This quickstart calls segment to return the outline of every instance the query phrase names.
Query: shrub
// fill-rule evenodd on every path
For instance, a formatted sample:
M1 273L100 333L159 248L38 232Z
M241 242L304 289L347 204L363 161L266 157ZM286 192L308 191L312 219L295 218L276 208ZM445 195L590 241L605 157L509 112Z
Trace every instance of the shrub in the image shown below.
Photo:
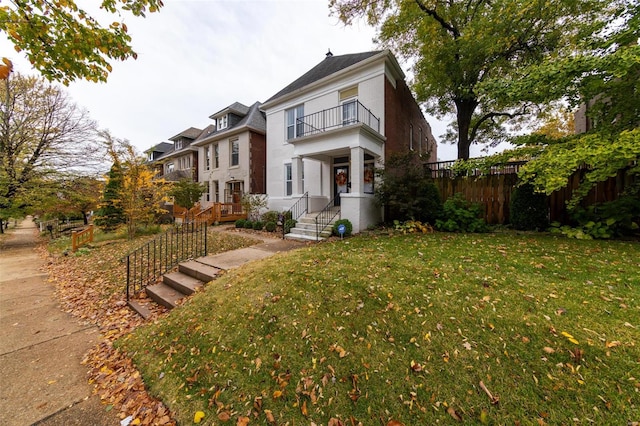
M239 219L235 221L235 228L244 228L244 227L246 220L244 219Z
M551 231L557 233L561 233L571 238L584 239L607 239L615 237L630 236L637 234L640 230L640 198L632 191L616 200L591 206L586 209L579 208L574 211L572 218L576 225L572 227L568 225L562 226L558 223L553 223Z
M481 204L468 202L461 193L456 193L453 197L449 198L444 204L443 209L443 213L444 219L438 219L436 222L436 229L443 231L454 232L485 232L488 228L485 222L481 217L482 213L482 208Z
M275 232L277 225L275 221L267 221L265 227L266 231L271 232Z
M266 211L262 216L262 220L265 222L272 222L277 223L279 219L279 217L281 213L276 211Z
M515 188L511 196L510 211L510 221L514 229L521 230L535 230L539 231L546 230L549 226L547 202L547 196L543 193L536 193L532 184L525 184Z
M333 235L340 236L340 233L338 232L338 228L341 224L345 226L345 231L343 236L347 237L351 235L352 233L352 226L351 222L347 219L340 219L334 223L332 230Z
M261 230L263 229L264 225L262 221L255 221L253 224L253 229L256 230Z
M410 221L401 222L397 220L394 220L394 229L403 233L403 234L412 233L433 233L433 228L431 225L423 223L419 221L409 220Z
M286 219L284 223L284 232L285 234L289 233L292 228L294 228L297 222L296 220L292 219Z
M244 228L247 229L253 229L253 222L250 220L246 220L244 224Z

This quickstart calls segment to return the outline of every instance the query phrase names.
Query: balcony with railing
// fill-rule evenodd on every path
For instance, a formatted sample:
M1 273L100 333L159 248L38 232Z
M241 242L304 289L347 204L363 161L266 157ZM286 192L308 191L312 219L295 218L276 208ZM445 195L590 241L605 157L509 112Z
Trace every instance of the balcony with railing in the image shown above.
M292 139L319 134L330 130L361 123L367 126L378 133L380 132L380 119L373 114L370 110L358 101L353 101L344 103L338 106L310 114L297 119L296 120L294 137Z

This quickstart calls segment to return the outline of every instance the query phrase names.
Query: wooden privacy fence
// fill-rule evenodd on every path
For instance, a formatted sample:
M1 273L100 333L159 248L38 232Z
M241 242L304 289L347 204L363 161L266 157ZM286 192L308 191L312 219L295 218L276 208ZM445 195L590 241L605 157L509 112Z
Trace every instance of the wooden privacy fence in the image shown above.
M466 176L457 176L450 166L455 162L439 162L425 164L431 171L434 182L438 188L443 202L457 193L462 193L467 201L483 204L486 222L490 224L505 224L509 222L511 196L518 182L517 173L524 162L510 163L504 166L493 167L488 174L483 174L478 170L473 170ZM580 203L584 207L599 203L616 200L625 189L634 183L634 177L623 170L613 177L596 185ZM549 218L551 222L569 223L570 220L566 205L589 169L584 168L575 172L563 189L554 192L547 198L548 204Z
M90 224L86 229L79 231L72 230L72 252L75 252L80 247L89 243L93 242L94 229L94 225Z

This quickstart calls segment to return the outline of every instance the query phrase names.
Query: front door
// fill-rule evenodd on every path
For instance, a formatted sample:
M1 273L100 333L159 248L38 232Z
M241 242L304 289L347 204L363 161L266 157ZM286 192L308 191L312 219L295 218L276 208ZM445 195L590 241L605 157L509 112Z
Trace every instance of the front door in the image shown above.
M349 167L346 165L342 166L334 166L334 193L336 196L334 202L334 206L340 206L340 197L337 195L343 193L348 193L349 183Z

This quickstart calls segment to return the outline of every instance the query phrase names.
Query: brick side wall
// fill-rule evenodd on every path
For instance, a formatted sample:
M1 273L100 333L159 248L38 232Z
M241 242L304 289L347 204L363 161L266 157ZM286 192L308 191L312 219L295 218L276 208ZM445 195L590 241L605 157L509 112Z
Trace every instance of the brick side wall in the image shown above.
M250 158L250 185L249 192L253 193L262 194L266 193L266 135L251 131L249 136L250 142L250 148L249 152Z
M408 86L403 80L396 83L396 89L385 77L385 134L387 138L385 146L385 156L387 156L392 152L409 150L411 137L411 128L413 132L413 145L415 151L424 153L428 149L431 153L430 157L434 162L437 157L437 146L433 137L430 126L424 117ZM423 146L421 152L417 142L420 140L420 129L422 129L422 140Z

